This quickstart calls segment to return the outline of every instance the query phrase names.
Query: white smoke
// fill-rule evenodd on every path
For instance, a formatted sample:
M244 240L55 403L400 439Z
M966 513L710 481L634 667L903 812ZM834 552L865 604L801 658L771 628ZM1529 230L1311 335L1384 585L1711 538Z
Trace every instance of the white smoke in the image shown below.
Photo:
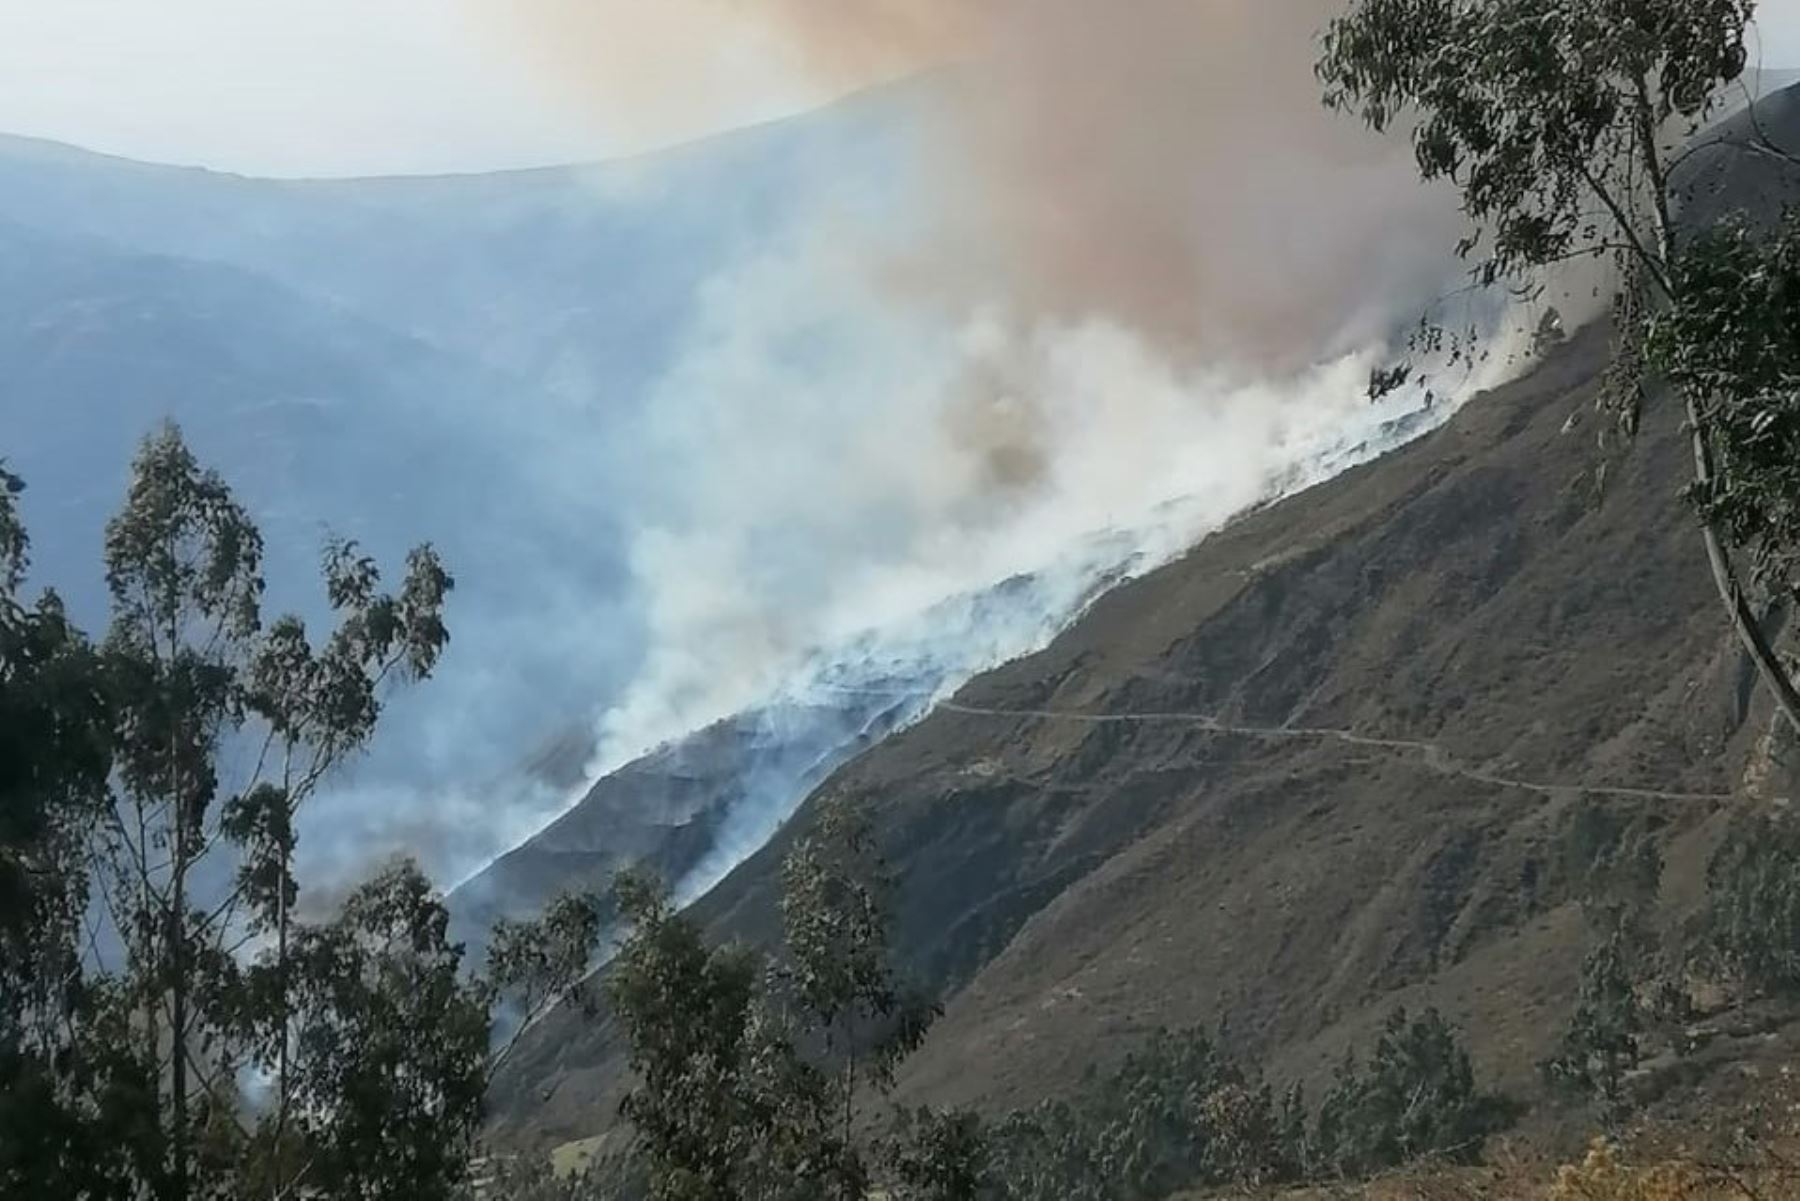
M1282 379L1166 362L1134 333L1106 322L1018 325L989 310L941 327L892 309L803 246L761 257L716 280L681 365L658 387L640 448L669 493L647 509L630 557L652 629L644 670L602 720L589 782L663 744L747 709L842 706L842 693L904 686L908 720L979 672L1042 648L1107 587L1162 565L1251 505L1317 482L1434 427L1468 397L1516 369L1521 330L1504 334L1481 370L1404 389L1376 405L1366 395L1371 368L1388 364L1390 348L1376 344ZM711 856L678 884L683 900L700 895L771 835L822 773L786 773L749 781ZM829 768L860 732L829 725L789 732L816 741L819 761Z
M1033 6L1004 0L956 48L976 61L919 88L931 95L909 111L923 131L911 155L806 165L807 200L737 244L699 291L668 365L601 450L576 422L545 430L543 478L578 490L602 461L628 542L631 607L643 619L641 667L599 718L585 778L552 805L537 789L478 825L500 848L528 836L607 771L728 716L783 703L829 703L830 688L891 685L896 661L922 701L1046 642L1107 584L1163 563L1246 507L1417 430L1420 423L1384 428L1425 398L1417 387L1372 407L1365 392L1371 369L1391 361L1392 337L1460 277L1447 252L1458 222L1446 198L1421 191L1403 148L1371 141L1319 111L1310 38L1334 5L1160 0L1127 10L1089 0L1055 0L1055 21L1033 23ZM689 893L712 882L784 820L814 774L789 771L747 789L715 856L682 885ZM1502 353L1477 377L1433 381L1439 418L1511 362ZM1036 581L978 606L979 621L945 621L946 608L1022 575ZM855 730L832 729L819 748L821 765L855 741ZM582 53L575 30L553 21L559 52ZM655 206L655 179L634 178L633 202Z

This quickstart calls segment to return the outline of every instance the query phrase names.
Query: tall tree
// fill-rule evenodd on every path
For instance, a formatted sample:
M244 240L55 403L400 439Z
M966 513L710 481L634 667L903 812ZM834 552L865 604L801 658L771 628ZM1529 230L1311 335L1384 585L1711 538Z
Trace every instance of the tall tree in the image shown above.
M630 1045L630 1065L638 1081L620 1109L635 1129L649 1167L654 1201L734 1201L747 1195L741 1178L761 1131L748 1101L746 1059L759 970L755 957L741 948L708 948L696 924L673 910L662 887L644 875L625 874L614 885L614 897L628 933L607 973L606 998Z
M85 978L88 878L85 837L107 801L110 715L95 650L71 624L54 592L28 605L20 597L28 565L28 540L16 505L23 482L0 467L0 1196L125 1196L133 1167L153 1163L157 1155L142 1131L116 1120L131 1097L144 1094L143 1081L118 1074L119 1061L95 1055L94 1019L106 1012L106 997Z
M277 1116L290 1125L273 1132L284 1140L258 1161L267 1166L269 1195L282 1196L292 1187L349 1201L448 1197L463 1178L479 1123L489 1055L489 1009L482 991L461 979L461 949L447 940L448 913L418 868L401 863L356 890L333 922L299 928L290 948L292 977L298 983L281 1008L293 1027L290 1066Z
M978 1178L980 1130L971 1117L908 1114L879 1157L867 1143L861 1100L891 1083L895 1064L918 1043L936 1007L910 998L899 984L888 947L887 879L866 814L846 802L827 801L784 862L782 906L786 936L783 953L768 960L741 947L709 947L695 921L673 909L661 887L637 874L620 878L614 896L627 932L606 977L606 998L627 1039L636 1085L621 1107L637 1134L657 1201L792 1201L866 1197L880 1158L905 1194L957 1198L963 1185Z
M192 1195L196 1142L233 1104L234 1073L248 1064L274 1073L274 1142L281 1143L290 1099L289 939L295 888L291 873L294 812L334 767L367 742L379 715L378 687L390 674L429 676L447 640L441 609L453 582L428 546L413 551L401 590L380 594L378 569L349 544L331 546L324 561L327 596L340 624L316 650L298 617L284 617L262 630L261 535L218 474L200 467L176 428L170 424L143 442L123 507L106 528L106 566L114 613L104 650L114 700L119 803L111 808L96 881L115 927L126 940L142 1047L167 1109L156 1118L169 1139L169 1195ZM273 973L256 992L269 1006L247 1019L260 1037L241 1046L200 1006L220 1003L234 986L234 949L243 937L270 937L274 949L251 974ZM230 737L258 747L247 779L220 781L219 750ZM221 897L198 898L194 882L205 864L237 859L236 880Z
M1773 464L1797 449L1793 371L1773 391L1746 377L1767 360L1772 321L1754 321L1732 345L1703 346L1706 287L1678 228L1673 184L1692 137L1716 111L1725 87L1742 76L1755 0L1356 0L1350 12L1329 25L1318 70L1330 106L1358 114L1374 130L1408 129L1421 176L1453 184L1474 227L1458 251L1477 260L1476 281L1530 287L1541 268L1574 258L1611 258L1622 275L1614 398L1630 427L1645 394L1644 370L1660 367L1681 392L1693 443L1693 496L1701 516L1709 565L1732 624L1783 714L1800 729L1800 692L1762 627L1732 552L1750 550L1765 564L1798 562L1792 496L1768 487ZM1791 166L1795 160L1758 127L1742 149ZM1738 262L1740 281L1761 271L1790 269L1777 255L1758 254L1754 263ZM1791 573L1778 584L1790 593L1800 584Z
M839 1147L853 1148L858 1099L865 1085L882 1091L892 1085L894 1066L917 1046L937 1013L936 1007L906 993L892 964L888 929L892 879L877 847L874 829L866 810L838 796L827 796L821 804L813 828L799 840L783 864L781 905L786 939L785 977L796 1004L823 1043L825 1059L834 1069ZM847 1197L858 1197L866 1186L861 1161L845 1159L841 1186Z
M448 640L441 612L453 583L428 546L412 551L401 587L384 593L377 566L348 542L328 545L322 573L335 627L316 644L296 616L262 625L261 535L219 476L200 467L172 426L146 439L105 547L114 622L98 651L69 625L53 593L29 608L18 599L28 547L15 502L19 481L0 471L0 1192L10 1195L154 1198L327 1196L372 1201L450 1197L466 1177L486 1082L509 1047L494 1048L494 1013L527 1023L572 993L586 974L599 926L595 906L577 897L557 902L537 921L502 926L483 972L466 972L442 902L416 867L398 864L352 894L337 917L323 924L296 921L295 818L302 803L376 732L386 682L428 677Z
M200 467L172 426L146 440L105 546L114 622L98 650L70 625L53 593L29 607L19 599L28 545L15 501L22 484L0 470L0 1192L9 1195L145 1198L334 1196L362 1200L449 1197L466 1176L483 1095L497 1060L492 1018L500 1009L526 1023L571 994L586 974L599 926L592 902L565 898L537 921L503 926L484 972L466 972L441 900L414 866L400 864L353 893L336 919L321 924L296 921L295 816L303 802L375 733L386 681L428 677L448 640L441 613L452 582L428 546L412 552L401 588L384 593L376 565L347 542L327 546L323 574L335 628L316 644L295 616L262 626L261 536L218 475ZM227 746L245 770L220 772Z

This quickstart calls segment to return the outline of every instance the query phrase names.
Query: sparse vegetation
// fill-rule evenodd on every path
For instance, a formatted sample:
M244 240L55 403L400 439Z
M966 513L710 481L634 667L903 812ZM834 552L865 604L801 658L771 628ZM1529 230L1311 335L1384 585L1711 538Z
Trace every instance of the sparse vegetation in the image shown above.
M1752 556L1755 580L1791 594L1800 557L1800 524L1794 520L1796 443L1795 296L1800 296L1800 243L1791 220L1772 236L1740 220L1711 231L1683 230L1678 223L1677 173L1688 141L1717 111L1725 90L1745 71L1755 0L1357 0L1348 14L1330 23L1318 69L1328 105L1355 114L1376 131L1408 129L1421 177L1454 185L1473 228L1456 249L1474 262L1474 283L1539 291L1543 269L1577 259L1608 261L1619 282L1614 314L1619 338L1607 399L1631 432L1660 375L1683 404L1694 445L1691 494L1702 521L1711 569L1728 616L1781 711L1800 729L1800 690L1765 632L1733 553ZM1420 343L1464 359L1475 354L1476 330L1447 332L1428 320ZM1800 160L1758 130L1738 148L1800 173Z
M316 638L297 616L265 620L261 533L218 474L202 469L172 426L145 441L105 547L113 622L99 643L77 630L54 593L23 597L29 543L16 506L22 481L0 469L0 1195L89 1198L322 1197L377 1201L1155 1201L1181 1191L1363 1181L1410 1165L1471 1166L1515 1107L1480 1085L1459 1032L1436 1011L1393 1010L1366 1056L1348 1053L1314 1109L1200 1029L1161 1030L1071 1093L1004 1116L889 1106L900 1066L924 1041L939 1008L907 987L889 938L893 888L871 813L836 796L821 801L781 868L780 947L716 946L652 877L628 872L612 885L619 944L598 985L630 1058L629 1148L566 1176L533 1156L477 1155L485 1096L495 1067L537 1017L585 992L604 911L588 897L560 900L535 921L500 924L483 965L467 964L432 882L406 862L382 870L322 920L300 917L295 814L376 735L386 685L431 677L446 646L451 577L428 546L414 550L395 589L353 543L328 546L322 572L333 628ZM1800 214L1684 232L1672 213L1673 136L1693 133L1743 66L1751 0L1359 0L1328 32L1320 73L1331 101L1379 129L1410 127L1421 175L1454 183L1477 230L1461 246L1481 284L1531 285L1534 271L1574 258L1610 258L1619 270L1619 349L1609 400L1630 427L1657 380L1677 390L1693 436L1693 499L1722 599L1778 704L1800 725L1800 693L1750 607L1748 586L1800 598ZM1545 1075L1620 1112L1654 1026L1661 826L1584 803L1542 863L1581 905L1593 936L1572 1015ZM1800 995L1800 820L1772 809L1738 816L1709 864L1701 942L1721 973L1766 996ZM1632 1168L1609 1142L1558 1171L1551 1198L1650 1201L1750 1190L1729 1167L1682 1160ZM1438 745L1287 726L1424 756L1441 769ZM1411 364L1373 370L1372 397L1417 381ZM1561 798L1564 787L1483 775L1483 784ZM1561 318L1546 314L1534 335L1541 349L1565 338ZM1627 799L1671 795L1620 786Z
M1678 1201L1699 1195L1702 1175L1689 1164L1669 1163L1640 1168L1624 1165L1612 1143L1600 1140L1595 1142L1581 1162L1560 1167L1550 1193L1551 1201Z
M1609 1115L1622 1110L1626 1074L1639 1065L1648 1024L1647 990L1658 956L1650 920L1659 892L1664 865L1652 831L1606 807L1585 801L1576 807L1563 834L1563 857L1594 940L1583 959L1577 1003L1556 1054L1539 1065L1547 1081L1555 1087L1598 1098Z
M1556 1085L1597 1096L1611 1108L1622 1101L1625 1073L1639 1065L1644 1024L1634 965L1640 961L1639 950L1624 922L1614 923L1584 958L1577 1007L1562 1038L1559 1054L1542 1065L1546 1077Z
M1354 1178L1425 1157L1457 1162L1478 1160L1487 1138L1510 1121L1513 1108L1504 1098L1478 1090L1470 1060L1452 1028L1434 1009L1412 1019L1403 1008L1393 1011L1366 1064L1348 1057L1320 1107L1314 1143L1316 1157L1337 1175Z
M1800 823L1786 813L1745 814L1736 820L1708 866L1708 904L1706 927L1709 946L1723 969L1756 988L1791 994L1800 988Z

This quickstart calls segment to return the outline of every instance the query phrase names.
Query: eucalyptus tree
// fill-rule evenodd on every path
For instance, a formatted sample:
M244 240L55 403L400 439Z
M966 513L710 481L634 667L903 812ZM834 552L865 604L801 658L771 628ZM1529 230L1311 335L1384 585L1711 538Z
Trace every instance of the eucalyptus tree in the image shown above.
M412 551L401 588L386 594L376 564L347 542L328 547L322 572L337 628L315 645L298 616L263 624L262 539L255 525L217 472L201 468L174 425L147 437L135 459L124 505L106 528L105 557L113 617L103 650L113 716L117 802L107 807L92 857L97 892L126 949L126 978L145 1067L156 1080L154 1124L167 1134L169 1196L189 1197L217 1165L201 1170L195 1159L199 1142L236 1117L239 1074L249 1068L270 1076L269 1130L258 1135L278 1147L286 1139L292 1104L291 936L297 887L292 874L295 813L334 769L369 741L381 712L380 686L391 676L428 677L448 640L441 613L453 581L429 546ZM221 779L220 754L227 744L255 749L244 778ZM214 862L233 877L217 897L196 889L197 878ZM253 940L267 945L251 969L240 974L238 952Z
M782 908L786 953L781 973L795 1003L823 1046L823 1056L832 1069L840 1146L852 1146L859 1098L864 1085L884 1092L893 1085L895 1066L920 1044L938 1009L906 991L893 964L888 938L894 881L878 849L874 827L866 809L835 795L822 801L813 828L799 840L782 865ZM860 1165L850 1165L844 1185L849 1195L858 1195Z
M172 425L144 440L122 508L106 530L105 556L114 616L99 648L71 625L53 592L29 607L20 598L28 544L15 500L22 484L0 470L0 1193L156 1199L324 1196L358 1201L450 1197L465 1185L488 1082L513 1044L495 1046L494 1015L504 1009L519 1029L578 991L600 930L591 901L565 897L535 921L501 925L482 971L472 971L449 936L445 904L415 866L397 863L355 891L326 922L297 920L296 815L311 795L375 735L387 684L429 677L449 640L442 613L453 582L428 545L411 552L399 588L384 592L378 566L349 542L327 545L322 571L333 628L316 641L298 616L263 622L262 538L219 474L202 468Z
M1607 392L1627 428L1634 430L1650 376L1661 374L1680 394L1691 435L1694 467L1690 495L1701 517L1709 566L1737 634L1786 718L1800 728L1800 691L1761 625L1735 553L1753 556L1755 580L1789 597L1800 587L1800 536L1793 463L1800 458L1800 372L1792 353L1800 230L1790 220L1777 235L1752 237L1745 226L1691 234L1680 229L1676 183L1701 131L1745 72L1755 0L1355 0L1349 12L1328 25L1317 69L1328 105L1360 116L1373 130L1407 132L1422 178L1454 185L1473 228L1457 249L1474 262L1476 283L1532 288L1542 268L1574 259L1608 259L1619 269L1618 346ZM1753 120L1751 137L1728 139L1729 146L1791 171L1800 165Z
M105 805L110 764L109 710L93 646L71 623L53 591L29 603L21 595L27 575L29 542L16 503L24 483L0 466L0 1196L127 1196L135 1167L155 1163L156 1148L124 1113L146 1084L115 1056L98 1054L90 1016L101 1010L102 992L87 981L83 967L88 932L86 835Z
M783 863L780 906L786 938L776 954L766 957L742 946L709 946L694 918L675 910L657 882L632 872L615 882L614 900L626 932L605 977L606 1000L628 1043L635 1084L621 1108L636 1133L652 1196L660 1201L825 1201L869 1196L873 1177L885 1168L898 1195L974 1199L982 1131L969 1116L902 1113L891 1138L875 1146L865 1135L874 1116L863 1103L891 1087L895 1067L920 1041L937 1008L912 998L900 982L889 943L891 885L867 813L846 801L826 799Z

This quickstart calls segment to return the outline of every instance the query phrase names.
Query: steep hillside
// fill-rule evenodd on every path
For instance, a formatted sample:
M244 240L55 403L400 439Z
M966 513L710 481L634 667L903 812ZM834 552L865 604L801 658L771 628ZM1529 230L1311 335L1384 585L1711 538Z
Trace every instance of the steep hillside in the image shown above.
M479 953L495 918L533 916L552 898L566 892L602 892L619 869L647 865L664 877L683 901L700 896L772 836L816 786L843 763L924 714L950 684L968 679L978 665L1004 662L1035 648L1131 569L1141 549L1131 537L1113 532L1082 540L1057 561L984 589L949 597L918 617L816 649L811 663L773 700L661 746L590 783L587 768L597 749L594 730L579 728L545 748L530 770L563 797L580 793L554 820L452 890L447 899L457 938ZM1409 422L1401 420L1390 433L1406 437Z
M1654 405L1628 445L1595 406L1611 335L1604 323L1581 331L1521 379L1473 401L1438 433L1238 521L1177 562L1111 593L1045 651L978 678L924 720L842 767L814 794L854 796L876 813L899 882L897 949L915 978L945 1000L946 1015L901 1077L901 1096L1002 1110L1064 1091L1161 1024L1224 1024L1236 1049L1280 1079L1318 1079L1397 1002L1437 1005L1466 1028L1480 1071L1510 1090L1529 1091L1571 1010L1587 932L1577 899L1576 825L1597 809L1656 837L1666 858L1662 919L1676 928L1701 899L1706 859L1727 813L1744 798L1786 799L1788 734L1776 728L1719 610L1691 512L1679 494L1692 467L1678 411ZM499 1085L502 1127L553 1142L611 1127L623 1068L606 1023L560 1013L541 1025ZM1747 205L1761 217L1786 198L1772 156L1738 154L1727 144L1764 131L1781 143L1800 134L1800 107L1792 90L1719 127L1680 182L1691 222ZM809 810L694 907L717 936L774 942L777 864Z
M1467 1026L1482 1070L1524 1088L1568 1009L1584 935L1559 847L1576 805L1599 804L1658 826L1670 846L1669 894L1676 909L1695 897L1705 843L1767 724L1717 611L1692 520L1678 496L1685 461L1675 413L1655 412L1635 446L1610 457L1597 448L1594 393L1609 334L1586 330L1526 378L1477 400L1437 435L1239 522L1175 564L1110 595L1045 652L978 679L928 719L845 766L822 789L861 797L877 810L900 881L899 946L912 971L946 997L947 1014L902 1080L904 1096L1005 1108L1066 1088L1159 1023L1226 1022L1240 1048L1283 1076L1316 1074L1396 1000L1436 1002ZM507 1121L554 1141L608 1126L620 1068L605 1025L566 1014L545 1023L500 1088ZM775 871L785 834L733 874L696 909L722 935L771 936Z
M448 613L454 641L431 687L395 695L378 745L308 810L299 844L303 873L322 897L396 853L412 854L448 883L507 849L558 811L574 784L540 779L522 765L529 747L612 706L642 668L650 616L628 545L642 530L679 524L684 502L710 479L684 456L665 381L705 340L716 280L766 256L826 204L883 220L905 185L911 92L901 86L813 113L632 160L467 176L317 181L269 180L131 161L0 134L0 457L30 484L23 506L34 540L36 581L55 584L86 626L105 624L100 532L121 494L135 443L162 418L180 420L199 456L224 474L262 523L271 553L271 604L323 620L316 556L327 533L353 537L389 565L419 540L433 540L459 582Z
M902 700L854 696L833 707L795 703L760 708L719 723L655 751L596 781L562 816L455 888L448 898L454 937L479 954L496 919L534 917L550 901L565 892L599 892L616 873L631 866L645 866L663 878L697 892L766 835L762 829L740 829L746 810L765 810L760 820L771 825L834 768L884 736L916 709ZM550 780L562 779L565 793L578 784L585 761L594 751L591 738L574 737L550 750L540 766Z
M255 508L277 557L278 587L311 582L323 524L391 556L410 539L431 538L465 548L472 532L431 515L492 508L500 496L493 477L471 479L463 467L495 444L475 438L453 418L517 384L468 360L239 268L134 251L99 239L46 233L0 222L0 453L35 486L26 499L40 568L88 620L99 616L101 530L123 491L126 465L139 439L165 417L182 423L205 459L226 468Z
M905 84L878 89L815 113L624 160L467 175L330 180L277 180L134 162L38 140L0 136L0 219L41 231L101 239L139 251L230 265L260 274L399 330L528 375L553 375L573 391L603 390L615 405L660 369L691 310L694 292L738 250L776 235L819 200L887 195L906 178L913 114L929 89Z

